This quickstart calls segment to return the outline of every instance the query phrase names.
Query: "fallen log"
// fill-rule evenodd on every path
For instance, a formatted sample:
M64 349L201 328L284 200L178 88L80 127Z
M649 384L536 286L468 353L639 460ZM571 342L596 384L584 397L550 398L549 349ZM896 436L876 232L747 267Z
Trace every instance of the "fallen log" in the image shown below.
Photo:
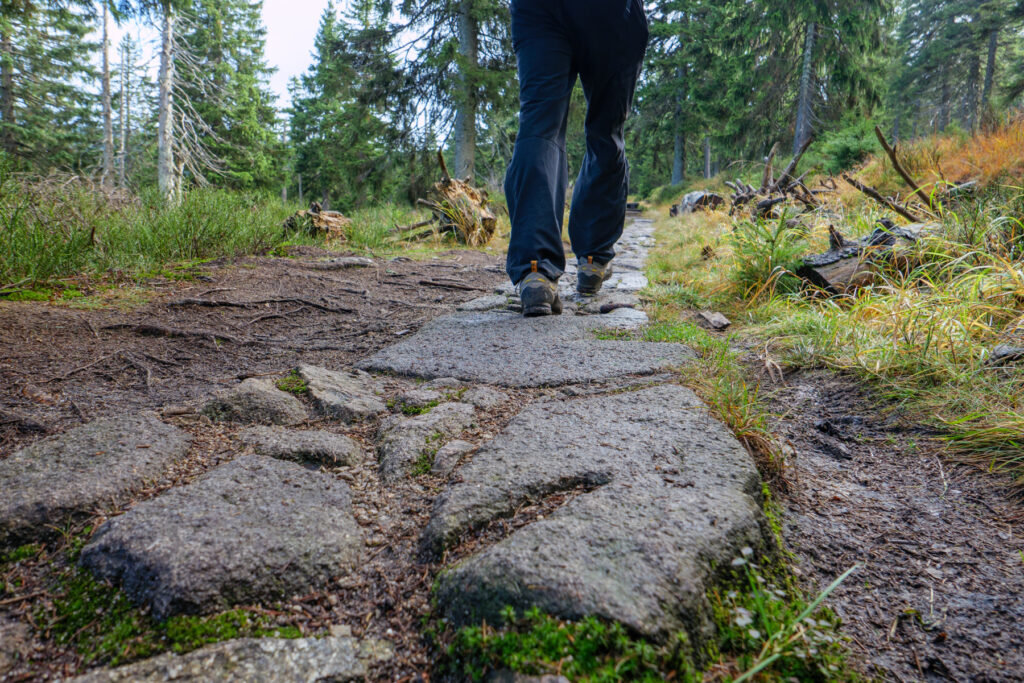
M933 223L919 223L903 226L898 226L884 218L871 234L861 239L853 240L846 238L833 226L829 226L829 252L806 256L796 272L808 285L833 295L849 294L857 289L874 283L883 270L894 267L904 270L909 270L910 261L907 257L908 250L922 235L938 227Z
M863 184L844 173L842 177L845 181L869 197L913 223L920 223L921 219L904 207L885 197L874 188Z
M670 215L675 216L683 214L692 213L698 209L707 210L712 210L723 204L725 200L722 196L715 193L704 191L694 191L683 196L679 204L672 207L675 210L670 210Z

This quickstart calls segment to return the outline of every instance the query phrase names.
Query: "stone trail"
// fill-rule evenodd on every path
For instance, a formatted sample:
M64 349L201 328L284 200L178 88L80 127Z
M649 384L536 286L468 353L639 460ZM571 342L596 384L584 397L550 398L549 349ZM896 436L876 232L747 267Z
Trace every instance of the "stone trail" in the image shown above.
M684 628L701 645L711 637L711 612L704 593L716 567L727 567L746 547L762 550L769 542L761 514L760 478L748 453L687 388L670 385L583 399L536 402L519 414L510 425L459 469L459 477L438 500L422 541L425 552L435 555L457 543L461 535L499 518L511 516L518 506L582 486L585 490L544 519L533 523L442 574L436 595L444 614L456 624L499 623L501 610L509 604L521 610L535 605L560 617L576 619L590 614L618 620L638 632L658 637Z
M441 571L435 592L439 611L455 624L497 622L502 607L538 607L565 618L601 615L656 639L683 630L698 650L712 634L706 590L734 557L769 545L760 504L760 480L750 456L689 390L673 384L673 369L691 362L694 353L681 345L629 341L617 333L647 322L636 306L646 281L642 269L653 230L651 222L636 219L626 230L612 276L599 296L582 300L571 291L576 273L571 263L561 284L567 311L563 316L525 320L517 314L510 286L467 304L359 364L360 369L299 366L296 371L306 390L301 398L280 390L271 379L250 379L210 399L199 411L211 419L239 425L236 442L257 455L241 455L104 523L85 546L80 563L99 577L112 581L156 616L219 611L240 604L265 603L327 588L330 581L358 567L369 554L352 512L349 488L335 473L315 468L360 465L370 450L335 430L347 427L357 439L373 438L383 496L406 485L427 492L414 478L429 472L440 489L421 539L420 555L436 559L455 549L466 535L555 494L570 495L558 508ZM0 484L19 495L0 501L0 543L37 536L43 524L84 515L161 473L188 450L187 436L151 417L98 422L41 442L0 463ZM79 681L158 680L360 680L389 653L386 643L331 637L317 640L242 639L88 674ZM511 407L519 413L498 435L482 443L465 435L481 418ZM538 394L522 388L562 386L562 390L519 406L508 403ZM64 484L46 490L55 470ZM320 422L333 423L332 432L309 427ZM392 375L386 382L366 370ZM429 380L419 386L402 376ZM516 390L514 398L494 385Z
M334 477L310 471L296 464L259 456L243 456L204 475L192 484L168 491L103 524L83 550L80 563L98 576L121 585L131 600L148 605L158 619L182 613L210 613L240 604L282 598L325 585L331 578L348 572L360 559L363 547L360 531L351 513L348 486Z
M147 481L161 477L171 464L186 456L190 441L185 433L150 416L129 416L101 419L32 444L0 462L0 549L51 537L70 523L86 519L105 507L124 502Z
M390 658L392 652L386 643L342 637L292 639L240 639L211 645L184 655L170 653L112 670L101 670L72 679L70 683L115 683L119 682L162 683L166 681L236 683L261 683L339 681L356 681L365 679L370 664Z

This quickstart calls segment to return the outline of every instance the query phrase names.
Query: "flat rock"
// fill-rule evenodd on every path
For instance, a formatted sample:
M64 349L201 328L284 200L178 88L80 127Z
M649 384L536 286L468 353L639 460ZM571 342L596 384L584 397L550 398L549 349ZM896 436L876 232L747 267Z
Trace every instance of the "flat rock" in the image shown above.
M363 545L356 523L351 515L349 490L345 483L297 464L255 455L238 458L203 475L193 483L144 502L101 526L82 552L81 563L99 577L120 584L128 596L137 603L149 605L157 619L177 614L215 612L237 604L270 600L316 589L358 563Z
M476 448L474 444L461 440L454 440L444 445L437 451L431 471L435 474L442 476L446 476L452 472L458 465L462 457Z
M228 421L246 424L294 425L307 419L305 408L299 400L290 394L278 389L273 381L265 378L248 378L237 386L219 393L202 407L201 413L216 421Z
M506 312L460 313L435 319L412 336L384 349L359 365L365 369L426 378L455 377L464 381L519 387L551 386L591 381L631 374L649 374L688 363L693 357L693 352L683 345L594 338L598 332L620 329L617 325L633 325L636 321L616 317L622 312L643 313L629 309L620 309L604 316L573 316L569 315L529 318Z
M28 624L19 620L3 618L0 622L0 678L12 671L27 660L32 653L32 631Z
M255 426L240 432L239 438L254 449L257 454L284 460L290 460L300 462L311 462L327 465L356 465L363 460L363 449L357 442L346 436L318 430L293 430L277 427Z
M424 554L436 556L463 536L495 519L512 516L519 506L562 492L576 492L560 508L441 574L436 594L441 612L455 624L499 623L502 609L509 605L521 611L534 606L562 618L577 619L590 615L616 620L645 635L660 638L684 628L698 649L715 633L706 593L718 568L726 567L748 547L761 551L771 542L760 505L761 481L751 457L725 426L714 419L691 391L673 384L632 392L573 400L552 400L533 403L459 469L459 478L438 498L421 542Z
M989 358L988 363L992 365L997 365L1006 364L1024 361L1024 346L1020 346L1007 344L1001 344L995 346L992 350Z
M470 404L478 408L486 410L498 407L504 404L508 401L508 395L503 392L487 386L478 386L467 390L462 396L460 400Z
M475 418L475 410L470 404L454 402L442 404L426 413L413 417L391 416L382 421L377 434L378 451L382 479L386 482L396 481L408 475L416 462L426 453L436 453L446 439L457 435L472 424Z
M400 406L414 408L427 408L435 406L445 399L445 394L439 391L424 389L413 389L400 394L397 398L397 402Z
M711 311L699 311L696 315L696 319L701 326L715 330L723 330L731 326L731 321L725 316L719 312Z
M491 673L486 679L487 683L571 683L566 677L557 675L550 675L533 676L514 672L507 670L499 670Z
M320 367L303 364L299 366L298 373L308 386L310 395L321 412L327 416L339 418L349 424L370 419L385 411L387 407L380 397L381 391L375 379L367 373L357 370L332 371Z
M72 683L115 683L121 681L137 681L145 683L163 683L167 681L216 681L226 683L276 683L282 681L362 681L366 679L369 665L392 658L391 646L382 641L362 641L351 638L326 637L293 639L269 638L253 638L232 640L214 644L183 655L169 653L111 670L100 670L72 679Z
M456 307L456 310L463 311L477 312L505 308L509 305L509 297L499 293L480 297L461 304Z
M125 502L133 492L147 481L161 476L169 466L186 455L190 441L186 433L151 416L138 415L99 419L63 433L46 438L16 452L0 463L0 548L9 547L55 535L70 522L84 520L101 509Z
M423 390L446 390L459 389L464 387L466 383L451 377L441 377L422 383L419 388Z

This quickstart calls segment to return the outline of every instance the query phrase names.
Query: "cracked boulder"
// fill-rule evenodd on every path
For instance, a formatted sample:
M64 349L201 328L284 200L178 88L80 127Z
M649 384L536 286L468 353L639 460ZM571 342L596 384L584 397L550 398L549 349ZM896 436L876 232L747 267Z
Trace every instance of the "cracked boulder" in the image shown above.
M355 465L362 461L363 455L362 447L352 439L346 436L318 430L293 430L277 427L255 426L242 431L239 435L240 440L253 448L257 454L284 460L322 464L330 466L343 465Z
M72 679L72 683L115 683L119 682L162 683L167 681L237 683L274 683L281 681L366 681L369 665L392 658L392 647L383 641L361 640L345 637L291 639L273 638L245 638L213 644L183 655L169 653L110 670L100 670Z
M386 482L394 482L412 473L419 461L424 460L424 473L430 470L433 463L433 457L446 440L459 434L474 422L475 412L472 405L457 402L442 404L423 414L413 417L392 416L383 420L378 430L377 438L381 477Z
M170 465L186 456L190 441L186 433L151 416L138 415L99 419L63 433L49 437L20 450L0 462L0 549L52 536L70 522L83 520L107 506L125 502L133 492L147 481L160 477Z
M308 386L309 393L320 412L329 417L338 418L349 424L369 420L388 409L381 397L381 390L374 378L367 373L359 370L334 371L315 366L303 364L298 367L298 373Z
M512 517L521 505L543 501L552 494L571 494L558 509L442 573L436 595L443 614L456 624L500 623L501 610L508 605L522 611L534 606L568 620L593 615L622 622L636 632L659 639L684 629L698 648L714 633L707 593L718 568L727 567L747 547L762 551L770 542L761 507L761 481L752 459L724 425L715 420L690 390L672 384L637 391L572 400L533 403L459 469L459 477L437 501L421 541L424 554L438 556L469 532L500 518Z
M226 421L248 424L294 425L304 421L307 417L305 409L300 401L290 394L278 389L273 381L263 378L248 378L237 386L219 393L202 407L201 412L214 421Z
M434 319L415 334L384 349L360 364L363 369L426 378L453 377L463 381L512 387L533 387L583 383L634 374L644 375L687 364L693 357L693 352L684 345L604 339L601 334L635 327L644 313L630 309L618 309L605 316L555 316L526 319L519 315L505 312L461 313Z
M217 467L189 485L170 490L101 525L81 554L81 564L103 579L119 584L134 602L150 606L154 616L162 619L176 614L216 612L238 604L267 601L317 589L358 563L363 545L356 522L351 515L349 489L344 482L293 463L251 454Z

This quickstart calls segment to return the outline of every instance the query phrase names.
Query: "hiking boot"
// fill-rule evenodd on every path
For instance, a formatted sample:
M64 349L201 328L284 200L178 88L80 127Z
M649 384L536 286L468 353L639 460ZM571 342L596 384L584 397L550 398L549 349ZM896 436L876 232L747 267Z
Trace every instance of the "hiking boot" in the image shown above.
M522 304L522 312L525 317L532 317L549 315L553 314L557 315L562 313L562 305L558 293L557 282L549 279L545 275L534 270L523 278L517 286Z
M589 296L595 295L601 288L603 284L612 274L612 268L610 263L602 264L598 263L591 257L580 257L578 261L577 276L577 291L580 295Z

